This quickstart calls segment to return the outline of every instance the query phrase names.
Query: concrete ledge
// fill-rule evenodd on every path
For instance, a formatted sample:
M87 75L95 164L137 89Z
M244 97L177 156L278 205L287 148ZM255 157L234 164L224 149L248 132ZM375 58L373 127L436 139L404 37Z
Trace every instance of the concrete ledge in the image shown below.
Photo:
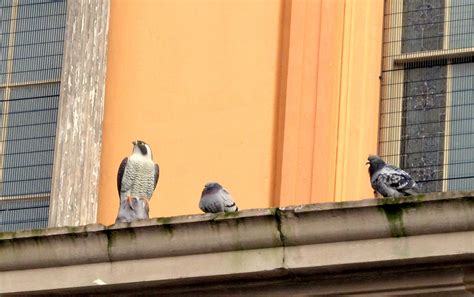
M69 292L100 289L112 292L114 288L134 287L138 283L160 287L170 282L191 283L203 278L224 280L228 278L258 276L269 279L298 274L310 275L331 272L334 276L356 270L383 269L416 264L425 266L454 265L459 269L469 268L474 258L474 192L462 193L441 193L393 199L373 199L349 202L316 204L273 209L246 210L235 214L210 214L160 218L109 226L93 225L35 230L11 233L0 233L0 293L14 293ZM62 275L60 281L50 282L44 281L55 275ZM468 281L459 288L466 290ZM102 281L108 285L99 286ZM27 283L19 280L29 279Z

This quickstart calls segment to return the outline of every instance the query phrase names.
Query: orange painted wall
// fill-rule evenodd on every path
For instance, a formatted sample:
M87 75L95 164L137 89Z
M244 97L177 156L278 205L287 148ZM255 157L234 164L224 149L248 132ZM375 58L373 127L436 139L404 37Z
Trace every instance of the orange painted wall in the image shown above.
M232 193L240 208L270 207L273 187L274 127L277 97L281 12L281 1L230 0L111 0L105 108L101 165L98 222L106 224L114 223L118 207L116 179L117 170L122 158L131 153L131 140L140 139L152 144L154 157L161 167L160 181L150 204L150 217L199 213L198 202L203 185L208 181L219 181Z
M287 53L282 73L278 130L278 138L275 195L281 205L330 201L353 200L373 197L365 164L367 155L377 151L378 112L379 106L379 77L381 69L382 30L383 22L383 1L363 0L295 0L287 2L284 26L287 26L284 42Z
M372 196L365 165L367 154L376 152L383 13L383 1L362 0L111 0L111 7L105 111L100 181L99 223L113 224L118 206L116 172L121 159L130 153L132 140L139 138L152 144L155 160L161 165L162 173L158 187L151 201L151 217L199 213L197 205L203 184L211 179L222 182L232 193L241 209L317 202L360 199Z
M335 195L335 201L352 200L373 197L373 191L370 186L366 163L368 154L377 154L379 114L380 83L379 78L381 74L383 19L384 1L362 0L346 0L345 13L340 92L340 108L339 127L337 143L337 161Z

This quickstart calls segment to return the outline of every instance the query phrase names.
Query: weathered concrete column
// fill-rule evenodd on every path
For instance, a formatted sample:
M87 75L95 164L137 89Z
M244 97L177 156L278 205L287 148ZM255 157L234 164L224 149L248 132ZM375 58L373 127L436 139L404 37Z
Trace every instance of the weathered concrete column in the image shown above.
M109 7L109 0L74 0L67 3L67 15L60 97L52 187L49 215L49 226L75 226L93 223L96 221L98 200L98 188L105 87L106 59Z

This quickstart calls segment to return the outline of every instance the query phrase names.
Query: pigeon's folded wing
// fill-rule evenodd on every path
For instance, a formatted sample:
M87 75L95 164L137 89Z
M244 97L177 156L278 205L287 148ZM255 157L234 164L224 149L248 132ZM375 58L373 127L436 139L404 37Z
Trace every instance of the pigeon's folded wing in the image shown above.
M413 189L416 185L416 184L412 177L408 173L397 167L391 165L387 165L381 170L380 174L385 176L387 182L389 186L399 191L403 192Z
M199 206L201 210L207 213L217 213L223 211L223 208L222 201L219 200L217 196L213 195L209 195L204 197L203 197L200 202Z
M228 208L236 205L229 193L224 189L222 189L221 193L221 197L223 200L224 206Z

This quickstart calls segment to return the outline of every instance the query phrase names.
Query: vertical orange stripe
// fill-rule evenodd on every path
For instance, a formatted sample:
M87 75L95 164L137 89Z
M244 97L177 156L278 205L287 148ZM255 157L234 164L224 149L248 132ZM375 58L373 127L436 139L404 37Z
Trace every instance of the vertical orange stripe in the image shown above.
M347 0L344 35L348 37L344 41L343 70L341 80L341 124L339 128L340 134L338 141L338 173L336 181L335 200L352 200L373 197L365 164L368 153L377 153L377 142L379 111L380 83L379 79L381 68L381 49L383 30L383 3L366 0L366 5L361 5L360 0Z
M276 186L281 205L326 201L359 199L371 196L365 164L367 154L375 152L377 147L379 92L379 77L380 72L383 16L383 3L366 0L327 0L315 1L296 0L289 2L291 7L287 57L287 71L281 78L281 90L285 91L281 97L280 130L281 148L278 159L281 163L279 175ZM367 5L361 5L361 1Z
M341 67L342 42L344 19L344 1L337 1L323 0L321 22L323 26L321 32L319 43L320 45L317 89L316 118L314 125L315 140L314 151L312 189L312 202L333 201L336 171L337 128L338 129L340 91L339 86Z
M294 0L288 3L290 11L289 46L286 79L285 83L284 122L283 141L281 153L281 183L279 189L281 205L286 205L298 203L309 203L311 199L311 188L313 167L314 126L316 111L316 92L318 68L318 59L321 10L321 1Z

